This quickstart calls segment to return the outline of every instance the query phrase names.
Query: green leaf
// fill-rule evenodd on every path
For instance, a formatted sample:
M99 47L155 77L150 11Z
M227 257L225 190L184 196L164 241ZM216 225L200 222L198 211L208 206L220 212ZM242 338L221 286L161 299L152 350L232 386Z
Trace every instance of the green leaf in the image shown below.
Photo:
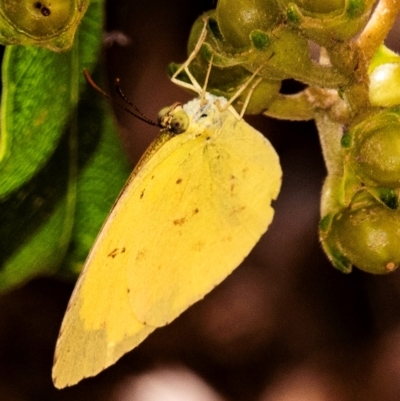
M72 101L72 74L79 71L72 72L72 63L77 51L63 54L56 54L46 50L34 47L8 46L6 50L3 62L2 71L4 89L2 94L1 117L0 171L2 176L0 184L0 197L10 194L35 175L44 165L57 146L71 113Z
M73 48L69 53L57 54L44 49L24 47L12 47L8 49L3 66L3 82L0 178L0 255L1 260L0 277L0 292L39 274L54 274L62 265L69 269L81 266L93 241L127 176L129 168L115 133L113 122L103 99L95 94L85 81L82 72L84 67L91 71L96 67L101 41L102 13L102 1L92 3L80 27Z
M70 244L68 256L65 260L65 265L67 272L71 272L75 275L79 273L90 249L107 215L125 182L131 169L123 152L119 139L115 133L114 121L109 113L104 113L104 106L105 100L99 96L93 96L92 87L84 94L89 97L83 102L79 112L80 142L79 149L77 191L75 217L75 222L72 233L72 240Z
M4 45L34 45L43 47L58 52L67 50L71 48L76 30L89 4L89 0L3 0L0 4L0 43Z

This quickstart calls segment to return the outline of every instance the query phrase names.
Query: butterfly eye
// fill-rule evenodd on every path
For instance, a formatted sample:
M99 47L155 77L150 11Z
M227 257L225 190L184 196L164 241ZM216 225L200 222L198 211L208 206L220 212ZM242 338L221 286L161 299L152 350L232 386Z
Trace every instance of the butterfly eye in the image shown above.
M174 111L173 109L173 114L171 117L170 123L168 128L171 132L175 134L179 134L185 132L187 129L189 125L189 118L186 112L182 109L175 109Z

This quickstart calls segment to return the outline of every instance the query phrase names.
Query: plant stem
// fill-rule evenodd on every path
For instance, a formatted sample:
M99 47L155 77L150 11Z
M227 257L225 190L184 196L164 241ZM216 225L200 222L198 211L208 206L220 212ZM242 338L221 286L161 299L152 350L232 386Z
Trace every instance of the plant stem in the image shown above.
M380 0L375 9L368 23L356 42L356 44L362 52L367 63L371 60L378 48L383 42L394 23L396 18L400 11L400 0Z
M343 175L343 163L341 147L341 140L343 133L342 124L333 122L325 112L318 112L315 117L315 121L318 131L322 150L328 174L340 177Z

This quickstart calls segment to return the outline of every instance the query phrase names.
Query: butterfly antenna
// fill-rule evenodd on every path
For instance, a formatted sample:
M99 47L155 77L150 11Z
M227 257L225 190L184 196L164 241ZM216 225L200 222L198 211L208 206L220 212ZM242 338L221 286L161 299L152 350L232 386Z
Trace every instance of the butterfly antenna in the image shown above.
M83 73L86 80L91 87L122 109L140 120L149 124L153 126L160 127L159 124L146 117L133 103L128 100L119 87L119 81L118 81L118 86L116 85L117 92L120 96L128 105L132 107L134 111L133 111L121 104L116 101L108 94L101 88L96 84L86 69L83 69Z
M149 118L134 104L128 99L122 90L120 86L120 79L116 77L115 84L115 89L118 94L127 104L133 108L136 113L142 117L142 119L150 124L155 124L154 121Z

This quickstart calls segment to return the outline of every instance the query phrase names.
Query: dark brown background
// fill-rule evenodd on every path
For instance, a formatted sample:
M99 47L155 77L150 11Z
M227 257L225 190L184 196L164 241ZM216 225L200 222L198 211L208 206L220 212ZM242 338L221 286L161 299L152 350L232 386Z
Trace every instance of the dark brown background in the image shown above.
M53 351L62 317L73 285L52 279L38 279L0 298L0 399L6 401L88 400L143 401L168 400L297 401L342 401L367 400L394 401L400 398L400 272L379 278L356 271L346 276L333 269L318 244L319 196L325 172L317 135L312 123L292 123L272 121L261 116L246 119L270 138L280 155L284 173L282 192L275 205L276 217L270 229L243 264L219 287L170 325L155 332L139 347L94 379L89 379L72 388L60 391L53 388L50 377ZM149 117L155 116L159 109L176 101L186 102L191 96L170 83L166 73L166 66L171 61L182 62L185 58L185 44L191 24L200 13L214 7L213 0L160 0L134 1L114 0L108 7L108 31L121 30L131 39L128 46L114 45L105 52L110 81L119 75L125 92ZM117 110L121 136L132 162L136 161L158 131ZM392 33L392 48L399 47L398 35Z

